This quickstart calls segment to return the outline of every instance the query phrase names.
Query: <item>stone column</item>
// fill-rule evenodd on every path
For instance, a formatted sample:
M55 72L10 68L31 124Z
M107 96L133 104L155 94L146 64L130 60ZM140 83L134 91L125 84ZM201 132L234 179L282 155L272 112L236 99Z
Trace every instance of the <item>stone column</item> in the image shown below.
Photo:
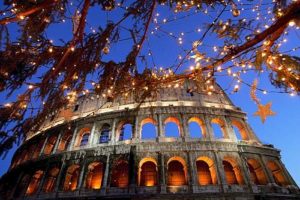
M68 151L72 151L73 149L74 144L76 139L77 131L78 128L77 125L76 126L73 133L70 144L68 148Z
M22 179L24 175L24 171L21 171L17 179L16 186L15 184L9 195L10 198L8 199L14 199L14 195L16 192L16 190ZM18 192L20 192L19 190Z
M111 132L110 140L110 144L115 144L116 142L116 119L114 119L113 122Z
M222 118L224 119L225 125L225 129L228 135L228 138L233 141L236 142L238 141L234 130L232 126L231 121L226 117Z
M129 193L135 193L136 181L137 169L138 167L136 165L136 146L131 146L130 150L129 161Z
M166 177L165 168L166 170L165 165L164 155L160 153L158 153L158 169L159 177L158 181L159 179L160 189L160 193L165 194L166 192Z
M214 138L214 133L210 122L210 118L206 116L203 116L204 124L205 124L206 134L206 139L211 140L209 141L214 140L215 136Z
M217 173L218 184L220 185L221 191L222 192L224 193L224 186L228 184L227 183L226 179L223 165L222 161L219 156L217 151L214 151L213 153L214 155L215 165Z
M188 167L189 175L189 184L192 191L194 191L194 186L197 186L198 184L198 174L197 170L196 161L194 153L188 152L187 155L188 163L189 163Z
M163 125L162 118L161 114L157 114L158 124L158 140L159 140L165 137L165 132L164 134Z
M48 137L46 137L43 145L39 154L39 156L42 156L44 152L45 147L48 141L49 135L46 136Z
M82 187L84 180L83 180L85 172L86 164L86 163L87 162L83 161L80 168L81 168L78 181L77 188L75 189L79 189L82 188Z
M182 136L181 137L185 139L185 140L190 138L190 133L188 127L186 116L181 113L180 114L180 122L182 123L180 123L182 126L182 134L181 132Z
M36 194L39 195L41 191L43 186L48 174L47 174L49 170L50 166L49 167L49 163L48 163L46 168L44 172L41 180L38 187Z
M139 118L137 115L135 118L134 125L134 129L132 135L132 139L135 141L141 139L140 130L140 123Z
M240 153L240 159L239 159L241 162L241 166L243 174L243 179L246 185L247 184L252 190L252 184L253 184L250 178L251 176L247 163L247 159Z
M110 166L110 154L108 154L107 157L106 162L104 175L103 180L103 184L102 184L105 188L109 186L108 183L109 170Z
M55 144L53 149L52 154L55 154L57 150L59 144L62 137L63 133L61 130L60 133L59 133Z
M62 162L62 165L61 165L59 173L56 180L54 191L55 192L57 193L59 191L61 184L61 180L62 182L63 175L66 175L65 168L66 164L64 159Z
M88 148L92 147L94 143L95 132L96 126L96 122L93 123L93 124L89 138L88 144Z
M291 177L284 164L281 160L282 159L278 159L279 163L281 166L282 171L284 175L287 180L289 185L295 185L293 186L297 185L292 177Z
M267 169L266 165L266 161L264 157L261 156L263 155L259 155L259 159L260 159L261 166L264 172L268 179L268 181L270 184L274 184L276 183L273 176L272 172L268 169Z

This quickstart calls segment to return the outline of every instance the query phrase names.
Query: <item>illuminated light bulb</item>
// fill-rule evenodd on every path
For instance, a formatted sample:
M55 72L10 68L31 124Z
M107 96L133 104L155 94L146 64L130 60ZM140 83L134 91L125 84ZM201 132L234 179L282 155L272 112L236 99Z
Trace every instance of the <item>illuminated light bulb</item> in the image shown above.
M51 47L47 50L51 53L53 52L53 48Z
M21 15L18 17L22 20L24 20L26 18L22 15Z
M263 94L267 94L267 91L265 90L264 89Z
M3 106L7 107L11 107L11 104L9 103L7 103Z
M289 27L290 26L292 27L296 25L295 21L290 21L289 23Z
M239 85L235 85L234 88L234 92L238 92L239 88Z
M222 68L223 67L219 66L217 67L217 71L222 72Z
M70 51L75 51L75 48L73 47L69 48L72 50Z
M28 88L29 89L33 89L33 85L29 85Z

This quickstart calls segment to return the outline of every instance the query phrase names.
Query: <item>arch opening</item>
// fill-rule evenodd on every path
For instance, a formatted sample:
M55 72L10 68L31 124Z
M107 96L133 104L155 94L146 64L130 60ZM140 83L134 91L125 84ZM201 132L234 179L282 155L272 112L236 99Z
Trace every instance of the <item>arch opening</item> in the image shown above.
M140 163L139 172L139 185L142 186L153 186L157 185L157 177L158 175L157 170L157 166L156 162L155 162L151 159L144 158Z
M76 190L78 182L79 175L79 171L80 167L79 165L73 165L69 166L66 172L65 181L64 180L63 190L66 191L72 191Z
M278 184L280 186L284 186L288 185L288 183L285 177L281 168L277 163L273 161L269 161L267 164L268 169L270 170L277 185Z
M261 165L257 160L253 159L249 159L248 158L247 163L249 169L251 181L255 184L260 185L266 185L268 181L267 180L266 176Z
M54 167L47 173L47 177L44 183L42 191L46 193L53 192L54 190L55 185L57 178L58 175L60 170L58 167Z
M35 172L31 179L26 191L26 195L30 196L31 195L32 195L36 193L42 178L44 172L40 170L39 170Z
M168 137L179 138L181 135L180 127L180 123L178 119L174 117L169 117L165 120L164 124L165 128L165 136Z
M244 124L241 122L237 120L233 120L231 121L233 129L237 138L240 140L249 140L249 135L247 130Z
M57 151L60 152L65 151L70 147L72 136L72 132L70 131L66 132L65 132L61 139L61 141L59 143Z
M228 138L228 134L227 133L225 124L224 120L223 120L219 118L215 118L211 120L211 124L214 134L215 138L218 139L224 138Z
M188 122L190 135L191 138L205 138L206 136L206 130L204 122L199 118L197 117L193 117L191 118L190 118Z
M122 125L120 130L119 133L120 131L119 136L119 141L129 140L132 139L133 133L133 125L129 123L126 123Z
M168 163L168 185L171 186L182 186L187 184L187 179L186 174L187 176L187 170L184 162L183 164L182 161L179 160L175 158L174 159L170 159ZM182 158L181 160L183 160Z
M101 129L99 138L99 142L100 144L103 143L107 143L109 142L110 130L110 125L108 124L104 124Z
M100 189L102 185L103 173L104 168L102 163L100 162L94 162L90 164L89 163L88 169L88 173L86 179L86 186L84 186L88 189Z
M157 132L155 123L151 122L146 122L148 123L141 123L143 124L141 128L142 128L141 133L141 138L144 139L155 139L157 135Z
M50 137L49 138L46 145L45 144L44 152L42 152L46 155L47 155L51 154L53 150L57 139L57 135L54 135Z
M222 163L223 163L223 166L227 183L229 185L236 185L236 184L240 185L244 184L244 182L240 169L237 164L236 161L230 158L228 159L224 159Z

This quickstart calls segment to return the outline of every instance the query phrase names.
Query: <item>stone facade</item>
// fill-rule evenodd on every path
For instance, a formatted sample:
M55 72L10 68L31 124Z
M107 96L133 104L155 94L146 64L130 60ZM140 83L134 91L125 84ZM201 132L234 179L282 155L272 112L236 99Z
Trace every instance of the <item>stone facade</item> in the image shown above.
M72 110L65 110L46 120L40 132L30 133L24 142L16 152L9 170L0 180L0 194L3 199L142 199L300 199L299 189L281 161L279 151L271 145L265 145L260 142L246 121L246 115L239 108L235 107L221 89L217 85L217 93L211 96L203 93L188 93L182 88L172 89L166 88L155 94L155 98L148 98L141 104L135 102L132 96L118 99L113 102L106 102L103 98L93 95L80 98ZM143 138L143 128L146 123L154 126L155 137L148 139ZM178 137L169 137L167 130L168 122L176 125L178 129ZM190 127L190 123L197 123L201 130L198 137L194 137L193 131ZM125 138L124 128L127 123L133 127L129 138ZM217 139L213 124L217 124L222 132L222 137Z

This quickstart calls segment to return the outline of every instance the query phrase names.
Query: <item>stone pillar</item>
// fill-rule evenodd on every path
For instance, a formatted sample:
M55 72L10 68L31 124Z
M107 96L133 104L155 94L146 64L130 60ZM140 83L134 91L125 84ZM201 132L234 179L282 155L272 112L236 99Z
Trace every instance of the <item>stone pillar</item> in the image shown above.
M167 179L165 171L166 167L165 169L165 164L164 155L159 153L158 156L158 165L159 173L159 177L158 181L159 179L160 189L160 193L165 194L166 192L166 177Z
M203 116L204 124L205 124L206 134L206 139L211 140L209 141L214 140L215 136L214 138L214 133L210 122L210 118L206 116Z
M55 187L53 192L56 192L57 193L60 188L62 179L63 179L63 175L66 175L65 168L66 165L65 160L63 160L59 173L56 180Z
M111 144L115 144L116 142L116 119L114 119L113 122L111 131L111 135L110 142Z
M231 121L226 117L222 118L224 119L225 125L225 129L228 135L228 138L233 141L236 142L238 141L234 130L232 126Z
M48 174L47 174L49 170L49 163L48 163L46 168L44 172L41 180L38 187L36 194L39 195L41 191L43 186Z
M190 138L190 133L188 128L188 124L187 121L186 116L181 113L180 114L180 119L181 123L180 123L182 126L182 134L181 132L182 136L181 137L185 139L185 140L189 138Z
M159 114L157 114L158 124L158 140L160 140L160 139L165 137L165 134L163 128L162 116Z
M42 156L44 152L45 147L48 141L49 135L46 136L48 137L46 137L43 145L39 154L39 156Z
M104 175L103 180L103 187L105 187L105 188L109 186L108 183L109 170L110 166L110 154L108 154L107 157L106 162Z
M9 199L14 199L14 195L16 192L16 190L22 179L24 175L24 171L21 171L19 175L18 176L17 181L10 193L9 195ZM19 190L18 192L20 192Z
M81 168L78 181L77 188L78 189L82 188L83 183L84 181L84 177L86 165L85 161L83 161L80 168Z
M252 186L251 185L253 184L250 178L251 176L248 166L247 161L247 160L240 152L240 159L239 159L241 162L241 167L243 174L242 172L243 176L243 179L246 185L247 184L252 190Z
M136 177L138 169L138 167L136 165L136 146L131 146L130 150L129 161L129 193L135 193L136 181Z
M77 131L78 127L76 126L73 133L70 144L67 151L72 151L73 149L74 144L76 139L77 133Z
M270 184L274 184L276 183L273 176L272 172L268 169L267 170L266 163L267 163L264 157L263 158L261 154L259 157L261 164L263 170L268 179L268 181Z
M134 125L134 127L132 135L132 139L135 140L133 141L141 139L141 135L140 132L141 134L140 128L141 130L139 118L137 115L135 118Z
M52 154L55 154L57 151L57 149L63 134L62 130L58 135L56 142L53 149Z
M93 124L89 138L88 144L88 148L92 147L94 143L95 132L96 126L96 122L93 123Z
M194 153L188 152L187 155L188 162L189 164L188 163L189 178L188 176L189 180L189 184L191 188L192 191L194 191L194 186L197 186L198 184L198 174L197 170L196 161Z
M281 166L282 171L286 179L287 180L289 185L293 185L295 186L297 185L292 177L291 177L284 164L281 160L282 159L278 159L279 163Z
M214 151L213 153L214 155L215 165L217 173L218 184L220 185L221 191L222 192L224 192L224 185L227 185L227 183L226 179L223 165L222 161L219 156L217 151Z

